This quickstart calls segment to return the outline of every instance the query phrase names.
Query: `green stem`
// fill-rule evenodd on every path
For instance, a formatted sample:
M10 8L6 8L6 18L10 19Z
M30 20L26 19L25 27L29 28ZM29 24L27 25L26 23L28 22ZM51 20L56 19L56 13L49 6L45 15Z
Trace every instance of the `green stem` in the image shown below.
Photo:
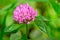
M28 25L26 23L26 40L28 40Z

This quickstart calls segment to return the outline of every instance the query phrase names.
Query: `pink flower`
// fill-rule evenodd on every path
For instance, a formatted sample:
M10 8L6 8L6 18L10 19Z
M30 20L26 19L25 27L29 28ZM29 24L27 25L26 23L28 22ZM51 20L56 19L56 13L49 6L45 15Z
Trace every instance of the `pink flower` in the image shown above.
M19 22L20 23L25 23L29 24L30 22L30 21L34 20L37 15L37 11L32 8L32 7L27 4L29 3L25 4L21 4L20 6L16 7L16 9L14 11L14 16L13 16L15 21Z

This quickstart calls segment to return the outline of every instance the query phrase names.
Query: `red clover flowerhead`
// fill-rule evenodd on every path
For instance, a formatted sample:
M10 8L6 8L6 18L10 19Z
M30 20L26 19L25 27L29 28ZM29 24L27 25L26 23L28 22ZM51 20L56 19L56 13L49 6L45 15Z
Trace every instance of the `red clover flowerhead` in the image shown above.
M30 6L29 5L27 2L26 4L22 4L16 7L16 9L14 11L14 15L13 16L14 20L20 23L25 23L29 24L31 20L32 21L33 20L34 22L34 20L37 15L37 11L35 10Z

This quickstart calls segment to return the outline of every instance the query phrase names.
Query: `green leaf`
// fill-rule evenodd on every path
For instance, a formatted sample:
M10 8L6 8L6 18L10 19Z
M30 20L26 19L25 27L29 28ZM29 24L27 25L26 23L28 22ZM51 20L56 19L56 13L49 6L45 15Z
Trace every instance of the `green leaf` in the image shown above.
M30 1L41 2L48 2L48 0L26 0L29 2Z
M20 28L22 25L16 24L11 24L10 26L6 27L4 31L5 33L12 32Z
M39 16L35 18L39 18L37 19L44 21L50 21L48 19L43 16Z
M60 5L57 3L55 2L57 1L51 0L50 1L50 3L58 15L60 15Z
M20 40L21 38L21 32L19 31L16 33L11 34L10 39L11 40Z
M38 16L40 17L36 17L35 21L34 21L36 25L40 30L42 32L44 32L48 34L47 30L47 26L45 22L43 21L42 17Z

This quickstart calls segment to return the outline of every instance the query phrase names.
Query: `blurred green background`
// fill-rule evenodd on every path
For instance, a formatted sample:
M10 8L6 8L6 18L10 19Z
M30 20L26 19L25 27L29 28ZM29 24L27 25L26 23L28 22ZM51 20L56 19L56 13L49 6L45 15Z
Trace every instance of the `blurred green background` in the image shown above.
M39 21L37 21L37 19L35 21L37 21L39 25L42 25L43 27L42 27L42 30L39 30L39 28L37 27L38 25L36 26L37 23L35 24L32 21L28 28L29 28L29 32L28 32L28 40L60 40L60 0L0 0L0 35L1 37L0 38L3 36L3 40L25 40L25 35L24 35L26 31L24 26L27 26L25 24L23 24L22 25L17 23L13 20L13 12L16 7L19 6L20 4L26 4L26 3L29 3L30 6L31 6L38 11L38 16L40 16L40 18L37 18L43 20L43 23L40 22L40 24ZM44 29L45 25L46 24L46 29ZM46 33L44 31L47 29L47 32ZM43 30L43 32L41 32ZM44 23L46 23L44 24ZM15 24L17 24L15 25ZM15 24L14 23L15 23ZM40 28L41 29L41 28Z

